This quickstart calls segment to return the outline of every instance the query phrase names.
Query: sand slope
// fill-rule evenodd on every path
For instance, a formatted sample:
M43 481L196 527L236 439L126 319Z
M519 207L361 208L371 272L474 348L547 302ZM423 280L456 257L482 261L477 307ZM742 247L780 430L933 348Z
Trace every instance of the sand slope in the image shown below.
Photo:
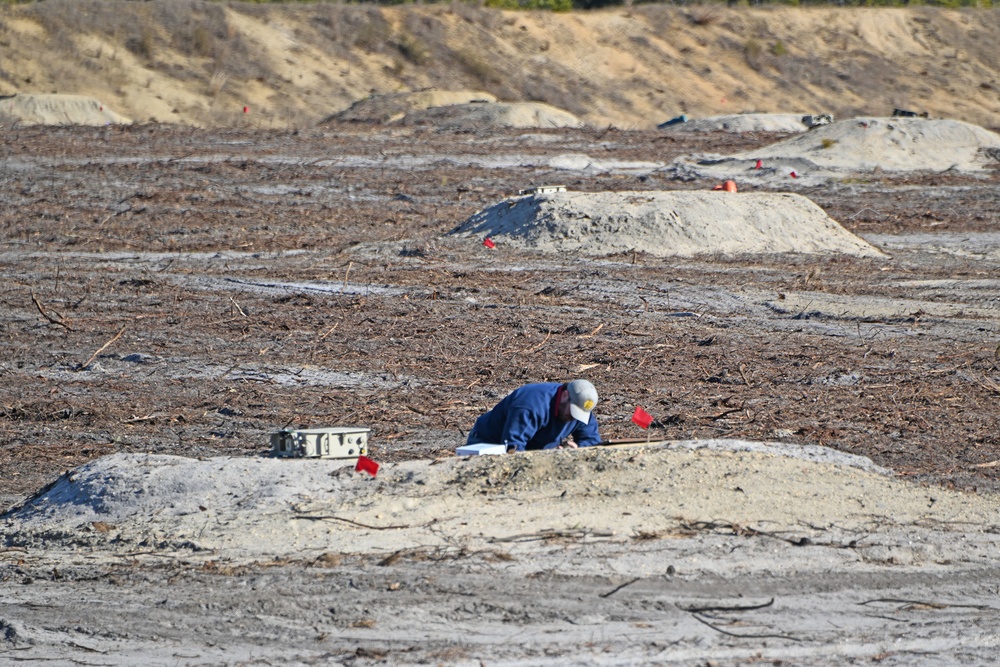
M60 92L96 96L134 120L194 124L256 123L266 126L298 126L315 123L369 95L429 88L483 90L505 100L539 100L570 111L591 125L648 128L682 113L694 118L739 113L832 113L839 118L889 114L895 106L994 127L1000 116L995 46L1000 32L993 10L953 10L934 8L638 6L587 12L513 12L447 4L382 7L320 3L188 5L97 1L91 5L27 3L0 6L0 93Z

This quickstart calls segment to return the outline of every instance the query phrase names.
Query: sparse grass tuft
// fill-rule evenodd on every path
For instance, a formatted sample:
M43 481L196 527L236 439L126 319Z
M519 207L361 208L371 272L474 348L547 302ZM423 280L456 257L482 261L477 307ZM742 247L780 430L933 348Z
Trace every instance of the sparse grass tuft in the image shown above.
M824 149L828 149L837 144L837 140L832 139L828 138L824 138L821 142L821 147Z
M717 8L709 6L698 6L693 8L687 15L689 22L696 26L710 26L718 23L721 19L721 14Z
M744 54L746 62L755 70L760 70L763 65L764 48L757 39L751 38L746 41L744 48Z
M772 45L771 52L773 56L779 57L787 55L788 52L786 47L780 39Z
M501 79L500 75L490 62L476 51L469 49L463 49L455 53L455 57L465 70L479 82L483 84L498 83Z
M419 39L409 34L405 33L397 39L396 46L405 59L414 64L420 66L425 65L430 62L430 52L426 44Z
M151 29L144 27L138 35L130 37L125 41L125 47L134 54L147 59L152 59L154 52L154 48L155 38Z

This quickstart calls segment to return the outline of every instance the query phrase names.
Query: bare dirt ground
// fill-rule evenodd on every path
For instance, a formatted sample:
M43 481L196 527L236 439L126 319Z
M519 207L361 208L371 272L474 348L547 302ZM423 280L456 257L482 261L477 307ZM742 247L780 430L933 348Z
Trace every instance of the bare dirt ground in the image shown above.
M267 451L267 433L285 427L352 425L372 427L371 456L386 465L450 456L477 415L522 382L588 377L603 395L598 411L605 438L643 437L629 418L638 403L654 414L653 440L728 438L825 446L869 458L908 484L993 505L998 486L1000 366L1000 199L996 169L985 173L861 174L825 185L795 188L888 255L874 259L825 256L659 259L637 252L597 259L536 254L442 235L479 210L534 184L560 183L577 190L710 189L715 182L671 179L660 166L689 153L734 153L783 138L764 135L673 136L639 131L440 132L427 128L369 130L345 125L305 131L197 130L151 125L120 128L12 129L0 149L1 321L7 353L0 362L0 492L9 508L69 469L112 453L255 457ZM530 536L515 548L402 542L395 561L349 550L230 561L188 544L130 541L111 558L75 532L37 542L8 535L0 556L0 645L5 659L126 665L138 655L149 664L634 664L638 662L830 664L877 659L886 664L990 663L996 647L994 528L989 522L931 527L916 521L879 529L880 557L856 555L866 526L802 529L790 541L736 524L688 519L614 539L591 529ZM824 548L800 552L806 534Z

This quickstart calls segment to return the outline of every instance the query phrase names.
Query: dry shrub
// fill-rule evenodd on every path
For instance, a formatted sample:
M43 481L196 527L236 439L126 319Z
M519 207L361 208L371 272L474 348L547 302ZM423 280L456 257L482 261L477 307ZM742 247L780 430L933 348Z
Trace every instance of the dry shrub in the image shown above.
M427 65L431 60L431 56L429 48L423 41L416 37L407 33L403 33L396 39L396 45L399 51L405 59L415 65L420 66Z
M463 49L455 52L455 58L470 75L475 78L477 82L486 85L499 82L502 78L490 62L477 51L470 49Z
M721 20L722 16L718 8L710 6L695 6L687 14L687 18L690 23L697 26L710 26L716 24Z

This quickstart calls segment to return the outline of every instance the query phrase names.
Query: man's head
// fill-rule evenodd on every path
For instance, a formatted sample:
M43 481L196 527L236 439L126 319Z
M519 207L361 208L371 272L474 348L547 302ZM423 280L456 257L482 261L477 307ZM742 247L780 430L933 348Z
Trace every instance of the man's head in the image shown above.
M569 415L573 418L585 424L589 423L591 412L598 403L598 395L596 389L589 381L579 379L565 384Z

